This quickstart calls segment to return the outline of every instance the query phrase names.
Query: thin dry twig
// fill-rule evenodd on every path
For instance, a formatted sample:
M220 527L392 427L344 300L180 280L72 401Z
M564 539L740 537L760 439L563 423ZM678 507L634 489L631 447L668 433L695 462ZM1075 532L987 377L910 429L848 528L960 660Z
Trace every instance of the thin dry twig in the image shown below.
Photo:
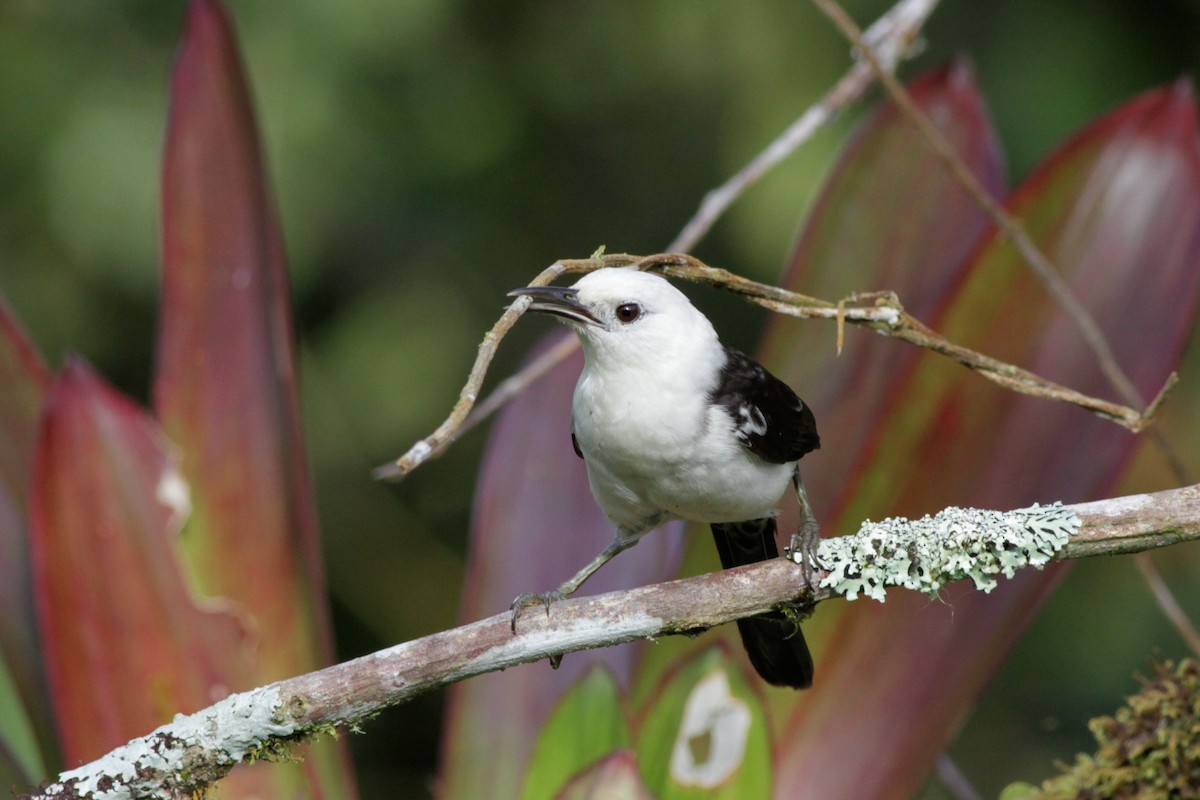
M832 88L726 183L707 193L699 208L667 249L671 251L690 251L730 206L768 171L810 139L816 131L834 119L847 106L859 98L874 81L872 70L866 64L854 64ZM471 413L471 408L481 384L469 382L447 421L433 434L415 445L395 462L378 468L373 474L378 479L399 480L426 460L438 454L457 437L485 419L578 349L578 341L567 334L548 350L504 381ZM865 35L873 42L882 63L892 68L909 53L925 21L940 0L901 0L870 27ZM501 335L511 327L512 319L502 317L489 335ZM477 358L474 376L480 363Z
M317 671L229 697L208 708L175 720L91 763L61 774L57 781L23 797L64 799L98 796L98 786L106 798L163 798L183 796L221 778L238 762L336 726L355 726L358 722L427 691L480 674L581 650L706 629L798 601L813 603L832 598L828 588L809 592L802 567L783 558L743 567L626 591L559 601L551 613L523 616L518 635L512 634L508 612ZM1054 560L1140 551L1200 538L1200 485L1063 507L1079 520L1079 530Z
M753 302L776 312L804 318L831 318L851 324L864 326L883 334L947 356L997 384L1016 392L1072 404L1093 412L1135 432L1145 429L1153 420L1151 413L1161 405L1162 397L1178 380L1173 376L1146 412L1127 406L1086 395L1043 378L1027 370L1006 363L951 342L907 313L895 295L870 295L875 298L875 306L859 309L806 296L746 279L723 270L708 267L693 257L680 254L662 254L641 259L637 264L644 269L658 269L671 276L704 282L741 295Z
M394 462L390 462L379 467L371 473L374 478L382 480L397 480L402 478L430 457L439 453L460 434L476 402L482 383L500 342L512 327L529 303L528 298L521 298L514 302L501 316L484 338L479 347L475 363L463 388L447 419L431 434L415 444L403 455ZM573 271L561 261L553 264L538 275L529 285L546 285L562 275ZM551 364L544 367L542 371L550 368ZM562 348L554 348L554 353Z
M935 770L939 781L955 800L983 800L982 796L974 787L967 776L953 759L947 753L943 753L937 758Z
M577 350L580 346L577 338L569 332L563 332L549 346L521 369L503 381L482 401L474 408L458 430L456 435L462 435L483 421L511 399L518 395Z
M1072 292L1048 258L1032 240L1020 219L1009 213L997 199L991 195L956 153L953 146L941 133L887 66L880 54L841 6L834 0L813 0L814 4L823 12L853 45L900 110L918 129L929 146L945 163L955 177L974 199L991 217L1005 237L1009 239L1058 303L1073 319L1088 345L1092 349L1103 372L1127 405L1137 406L1143 402L1136 388L1120 366L1105 336L1092 316Z
M951 342L904 311L899 299L890 293L873 293L865 298L875 300L871 306L856 306L814 298L742 277L723 269L710 267L688 254L660 254L644 257L616 253L575 260L561 260L542 272L530 285L542 285L563 274L588 272L605 267L632 267L658 271L672 277L708 284L740 295L751 302L778 313L801 318L821 318L866 327L883 334L947 356L993 382L1018 393L1069 403L1093 412L1137 433L1152 423L1152 414L1174 382L1170 381L1146 412L1106 400L1092 397L1046 379L1031 372ZM398 480L447 447L461 432L500 340L527 306L528 298L519 298L502 316L485 338L467 382L449 417L429 436L417 442L402 457L375 470L376 478ZM534 363L544 370L551 367L566 348L561 344ZM531 380L529 371L521 371L508 380L521 389Z
M1200 635L1148 553L1137 553L1133 560L1146 584L1164 616L1170 621L1186 645L1196 657L1200 657Z
M688 252L706 235L713 225L746 190L793 152L819 129L836 117L841 110L860 98L874 80L871 65L858 62L819 100L806 111L745 166L723 184L707 193L696 213L667 248L671 252ZM894 70L902 58L909 54L921 28L937 5L939 0L902 0L871 26L865 35L873 44L879 65L886 70Z

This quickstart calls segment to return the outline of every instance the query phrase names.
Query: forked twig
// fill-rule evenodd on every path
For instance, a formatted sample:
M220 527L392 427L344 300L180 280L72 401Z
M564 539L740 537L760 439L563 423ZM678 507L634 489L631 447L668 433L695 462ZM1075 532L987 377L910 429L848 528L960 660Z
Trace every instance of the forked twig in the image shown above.
M432 456L438 454L459 435L476 403L482 383L500 342L515 323L528 303L526 298L513 303L501 316L484 338L479 347L475 363L462 390L448 417L435 431L412 446L409 451L395 461L383 465L373 470L372 477L382 480L399 480ZM563 262L556 262L536 276L530 285L546 285L558 277L571 271Z
M544 271L530 285L543 285L563 274L588 272L605 267L631 267L658 271L669 276L702 283L733 292L764 308L794 317L831 319L839 323L863 326L883 334L947 356L1001 386L1023 394L1069 403L1093 412L1137 433L1147 427L1174 380L1169 382L1145 412L1110 401L1092 397L1046 379L1031 372L951 342L907 313L893 294L872 294L873 305L857 306L810 297L736 275L724 269L713 268L687 254L660 254L644 257L625 254L597 255L587 259L560 260ZM528 298L520 298L508 308L484 339L472 371L449 417L433 434L417 442L400 458L375 470L376 478L400 479L451 443L465 425L499 342L528 304ZM546 369L556 363L545 357L539 360Z
M874 81L872 70L865 64L857 63L823 96L726 183L708 193L695 214L667 249L673 251L690 251L732 203L767 172L809 139L819 128L834 119L842 109L859 98ZM393 464L384 465L373 472L375 478L398 480L425 460L441 451L457 436L472 428L578 349L578 341L567 334L548 350L504 381L472 412L471 407L481 386L482 372L478 381L469 380L448 420L432 434L419 442ZM878 19L864 34L874 43L881 62L891 68L907 55L921 28L940 0L900 0L888 13ZM516 317L505 316L495 325L488 337L505 334ZM492 356L491 339L486 338L480 349L480 358ZM477 358L474 378L481 363Z
M1107 339L1094 318L1076 297L1049 259L1032 240L1020 219L1009 213L999 201L990 194L891 71L886 53L880 53L872 44L870 32L863 34L851 18L835 0L812 0L815 4L843 34L861 56L899 109L917 128L926 142L975 201L993 220L1002 234L1010 241L1053 298L1075 323L1085 342L1093 351L1100 369L1123 402L1129 406L1140 406L1143 401L1132 381L1120 365ZM1191 649L1200 653L1200 634L1174 598L1161 574L1148 555L1142 555L1135 561L1161 609ZM1192 483L1192 477L1183 460L1163 433L1154 429L1151 433L1152 444L1164 457L1179 483ZM1152 419L1168 393L1179 380L1173 372L1141 416L1145 420Z
M1143 403L1140 395L1117 361L1109 343L1092 316L1075 296L1048 258L1033 241L1021 220L1007 211L998 199L992 196L957 154L953 146L921 109L903 85L888 68L880 54L836 0L813 0L814 4L824 13L852 44L900 110L917 128L931 149L944 161L951 172L977 203L993 220L1006 238L1011 242L1057 302L1072 318L1097 359L1099 365L1124 402L1132 406Z
M876 298L874 306L866 308L845 307L844 302L836 303L816 299L740 277L726 271L709 267L690 256L678 254L662 254L641 259L639 267L658 269L670 276L707 283L742 295L752 302L779 313L805 318L829 318L869 328L883 334L947 356L999 385L1016 392L1075 405L1100 415L1134 432L1140 432L1150 425L1167 392L1178 382L1174 373L1146 411L1090 396L1048 380L1031 372L954 343L908 314L894 295L869 295Z

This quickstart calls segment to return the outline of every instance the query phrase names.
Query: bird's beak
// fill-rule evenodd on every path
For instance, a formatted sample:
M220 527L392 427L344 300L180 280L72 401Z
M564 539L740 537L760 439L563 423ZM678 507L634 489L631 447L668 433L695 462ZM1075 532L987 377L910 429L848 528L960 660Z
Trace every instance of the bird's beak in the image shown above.
M578 300L578 290L570 287L544 286L535 286L513 290L507 294L511 297L529 296L533 300L528 310L558 316L572 322L588 325L602 325L601 321L584 305Z

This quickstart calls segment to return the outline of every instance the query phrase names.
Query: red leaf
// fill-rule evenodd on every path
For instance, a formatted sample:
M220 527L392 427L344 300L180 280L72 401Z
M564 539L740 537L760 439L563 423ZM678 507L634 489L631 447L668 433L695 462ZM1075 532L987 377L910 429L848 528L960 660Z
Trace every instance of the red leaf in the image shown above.
M1045 162L1009 203L1100 324L1143 396L1155 392L1175 364L1195 314L1200 268L1200 156L1195 137L1195 112L1190 90L1183 85L1143 95L1089 127ZM956 587L941 605L910 593L894 592L885 606L861 602L848 606L818 667L817 687L793 711L775 792L800 784L822 797L906 797L920 784L954 728L1061 573L1044 573L1024 572L989 596ZM952 503L1008 508L1046 500L1082 501L1105 494L1118 477L1135 441L1133 435L1076 408L1009 394L958 368L923 354L910 379L888 389L896 400L886 415L858 422L872 428L875 446L857 454L860 479L847 489L847 519L921 513ZM1076 329L1005 242L991 234L971 262L937 327L953 340L1025 366L1085 391L1105 394L1106 384Z
M25 665L16 672L30 679L38 673L32 666L37 662L33 631L33 615L28 572L27 533L25 527L25 502L33 453L42 406L49 384L49 373L20 326L0 302L0 384L6 388L0 394L0 611L0 643L11 666Z
M840 299L856 292L893 291L917 319L929 319L965 270L967 256L989 220L915 128L894 106L888 105L875 112L847 147L805 226L783 284L823 298ZM920 351L863 331L848 329L842 354L835 353L833 329L824 322L819 330L809 325L802 338L788 322L775 319L768 333L764 358L813 408L824 437L837 432L830 445L804 459L802 468L820 520L828 527L837 521L843 496L853 490L850 474L856 460L880 429L870 421L879 419L896 395L893 386L912 370ZM1002 156L969 64L960 59L915 81L908 89L919 107L932 118L970 169L994 195L1002 192Z
M194 596L180 561L176 537L186 510L186 489L169 446L152 420L131 402L107 386L82 363L74 360L51 392L36 454L30 503L33 568L43 646L65 763L85 762L168 721L177 712L192 712L212 703L248 681L252 650L245 626L226 608Z
M616 531L591 498L583 462L573 452L570 439L571 392L583 363L579 353L529 389L501 415L488 443L476 497L462 620L470 620L502 611L520 592L547 591L558 586L612 541ZM598 662L604 663L624 688L628 686L638 647L628 646L568 655L557 671L544 664L532 664L476 678L451 687L443 743L440 798L515 797L523 782L524 769L540 727L561 695ZM585 593L599 593L668 579L679 563L678 528L655 533L599 571L585 586ZM524 614L544 613L536 606Z
M254 117L233 33L225 13L215 0L192 0L183 45L174 71L163 171L163 285L154 395L156 411L166 432L181 449L181 469L192 488L195 513L185 532L188 555L201 586L208 592L235 600L253 616L261 637L255 684L305 672L330 660L331 639L314 508L298 409L291 313L282 240L263 167ZM345 747L314 748L317 757L304 763L313 792L353 794Z
M281 678L318 665L327 642L326 611L321 601L322 579L316 560L316 523L300 431L286 270L281 239L263 172L254 120L231 30L221 8L210 0L196 0L190 8L183 47L175 69L163 175L163 287L154 397L157 416L182 453L182 470L192 487L197 519L187 529L189 552L204 588L239 601L258 618L263 635L261 680Z
M50 748L53 737L50 709L42 678L43 671L37 638L29 564L26 500L38 427L50 379L49 373L15 318L0 299L0 386L5 387L0 393L0 659L12 677L24 709L44 747ZM7 736L17 734L8 724L17 725L17 720L2 720L0 724L0 765L6 760ZM26 779L36 779L42 776L22 775ZM4 767L0 766L0 776L6 774Z
M1076 135L1034 173L1008 203L1102 328L1119 362L1145 399L1155 394L1177 362L1195 315L1200 218L1200 175L1195 137L1195 112L1190 87L1182 84L1142 95ZM902 403L903 425L920 439L936 442L936 453L925 456L955 480L934 482L918 474L908 452L900 456L908 464L874 499L911 514L961 501L968 490L973 503L1001 507L1038 500L1084 501L1104 495L1128 455L1134 437L1109 423L1073 407L1012 395L954 369L914 376L912 388L927 397L935 389L938 403L919 409ZM1083 391L1117 398L1074 324L1049 298L1041 283L1008 244L992 232L972 260L967 279L935 326L950 338ZM886 437L870 458L876 468L883 462L895 464L897 437ZM936 427L944 436L933 441Z

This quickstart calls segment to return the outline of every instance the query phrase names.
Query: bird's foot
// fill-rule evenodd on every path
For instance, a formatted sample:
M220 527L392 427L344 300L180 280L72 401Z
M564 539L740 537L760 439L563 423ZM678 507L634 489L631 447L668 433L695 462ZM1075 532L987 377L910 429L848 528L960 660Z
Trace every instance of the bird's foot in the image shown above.
M517 596L509 607L512 613L511 622L511 630L515 634L518 619L523 611L528 608L539 605L544 606L548 618L552 603L566 598L569 595L560 589L544 593L524 593Z
M802 573L806 586L810 591L815 588L813 583L814 569L821 566L817 554L820 541L820 530L815 520L804 520L800 527L792 536L785 552L788 557L799 562L802 568Z

